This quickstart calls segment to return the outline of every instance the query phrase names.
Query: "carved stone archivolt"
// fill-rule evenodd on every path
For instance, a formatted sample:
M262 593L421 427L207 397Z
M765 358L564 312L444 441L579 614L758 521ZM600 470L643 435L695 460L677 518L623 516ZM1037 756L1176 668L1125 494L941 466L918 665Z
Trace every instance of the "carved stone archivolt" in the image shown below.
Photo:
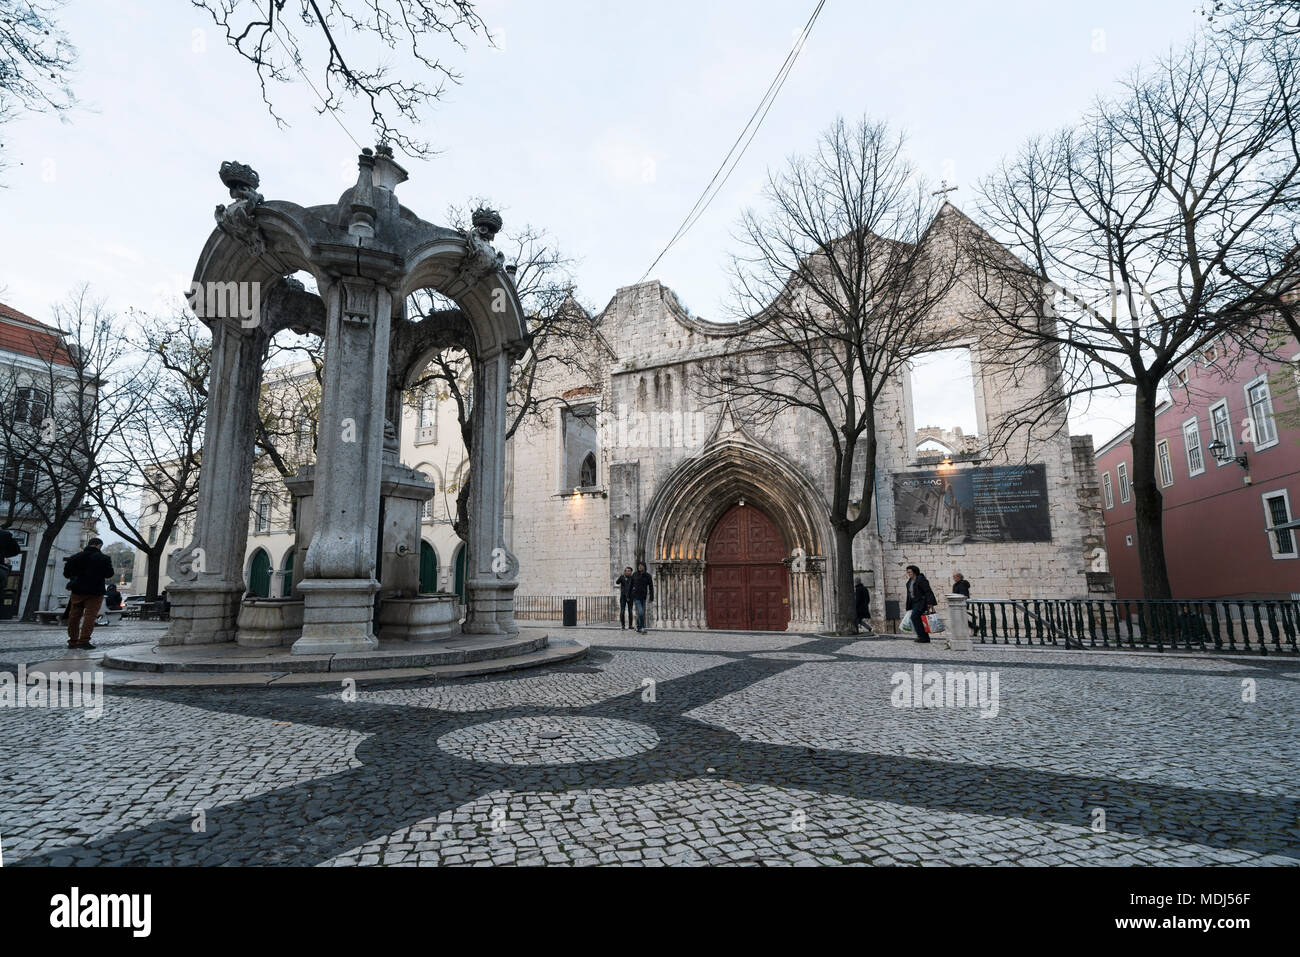
M679 466L661 486L648 508L638 544L656 576L657 615L677 627L705 627L706 613L704 587L708 537L718 519L741 501L760 509L776 524L798 562L792 557L786 561L791 568L791 631L823 627L826 616L826 578L831 531L825 517L829 512L819 493L791 462L753 440L733 422L719 428L700 454Z

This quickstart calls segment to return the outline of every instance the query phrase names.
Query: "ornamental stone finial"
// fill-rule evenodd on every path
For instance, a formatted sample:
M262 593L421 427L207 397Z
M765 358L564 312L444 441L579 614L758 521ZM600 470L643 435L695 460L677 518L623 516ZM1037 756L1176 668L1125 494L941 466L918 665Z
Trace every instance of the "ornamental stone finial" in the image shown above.
M486 208L479 208L472 213L472 221L474 230L485 242L492 243L503 226L503 219L497 211Z
M225 161L220 166L219 175L222 182L228 189L232 199L252 199L256 196L256 201L260 202L262 198L256 191L260 183L259 174L249 166L235 161Z

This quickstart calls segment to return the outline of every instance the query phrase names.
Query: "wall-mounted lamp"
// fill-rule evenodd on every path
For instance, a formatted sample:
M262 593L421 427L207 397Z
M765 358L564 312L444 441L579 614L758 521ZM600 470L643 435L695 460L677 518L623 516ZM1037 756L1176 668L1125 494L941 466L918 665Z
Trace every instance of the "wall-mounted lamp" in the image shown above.
M1220 465L1224 465L1233 461L1243 469L1248 469L1248 459L1245 454L1236 456L1229 453L1226 444L1219 438L1208 444L1207 449Z

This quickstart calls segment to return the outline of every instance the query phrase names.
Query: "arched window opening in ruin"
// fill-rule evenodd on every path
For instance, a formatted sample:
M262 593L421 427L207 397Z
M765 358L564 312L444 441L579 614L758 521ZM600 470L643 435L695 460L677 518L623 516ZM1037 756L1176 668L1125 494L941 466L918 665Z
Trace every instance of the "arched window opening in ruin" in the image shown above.
M981 448L980 425L982 413L975 386L970 348L953 348L926 353L913 359L910 365L911 420L914 439L913 446L918 461L977 455Z

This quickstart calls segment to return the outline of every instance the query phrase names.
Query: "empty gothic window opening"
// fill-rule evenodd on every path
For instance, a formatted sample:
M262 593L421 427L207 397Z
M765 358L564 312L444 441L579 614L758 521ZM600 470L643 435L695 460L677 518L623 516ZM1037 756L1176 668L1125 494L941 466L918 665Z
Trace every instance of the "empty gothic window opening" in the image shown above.
M597 484L598 478L596 465L598 448L597 444L596 405L584 405L563 409L561 413L562 421L563 479L561 491L583 488L594 488Z
M978 453L980 412L975 389L971 350L965 347L933 351L916 357L910 363L911 408L915 442L914 449L918 459L951 458Z

